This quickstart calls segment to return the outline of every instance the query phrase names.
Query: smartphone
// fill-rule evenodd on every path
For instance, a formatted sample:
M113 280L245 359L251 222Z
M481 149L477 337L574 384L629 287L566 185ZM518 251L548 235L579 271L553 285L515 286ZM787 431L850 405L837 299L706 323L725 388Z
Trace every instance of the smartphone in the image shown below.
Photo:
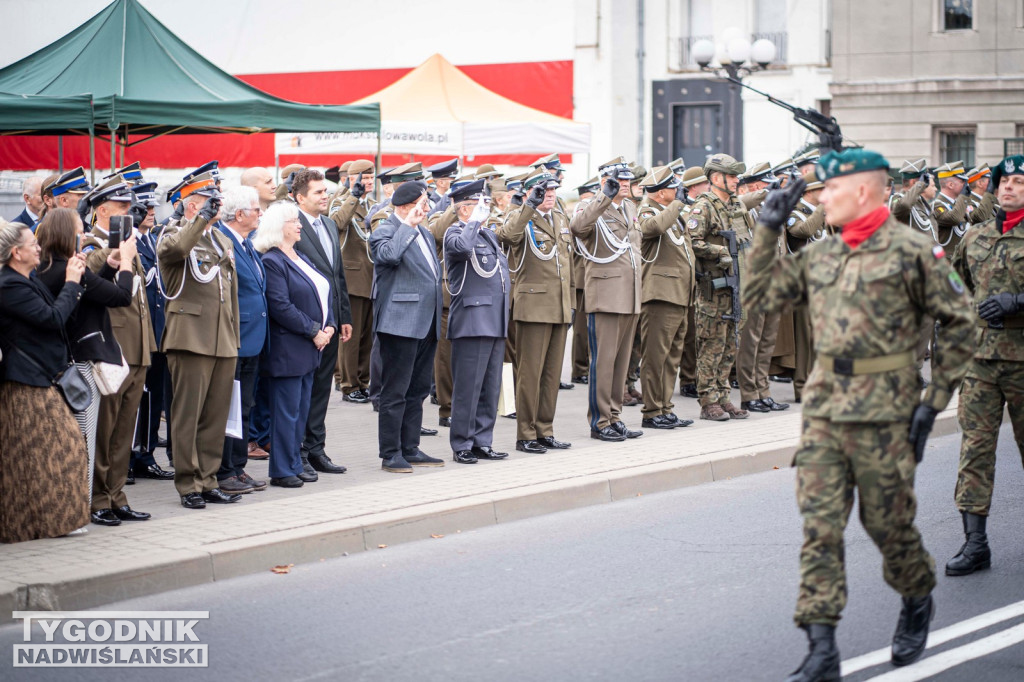
M80 234L76 234L75 251L76 254L81 253L81 239L82 235Z
M120 247L122 239L131 235L132 231L132 220L130 216L124 215L110 217L110 223L108 247L112 249L116 249Z

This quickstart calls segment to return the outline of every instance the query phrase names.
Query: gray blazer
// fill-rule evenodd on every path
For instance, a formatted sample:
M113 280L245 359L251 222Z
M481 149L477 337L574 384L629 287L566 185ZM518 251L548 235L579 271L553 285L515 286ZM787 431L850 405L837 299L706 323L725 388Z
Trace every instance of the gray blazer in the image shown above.
M448 338L481 337L503 338L507 336L511 285L507 259L499 247L496 235L490 229L482 228L480 223L465 223L458 221L447 229L444 240L445 257L448 265L449 283L452 294L447 333ZM500 271L489 278L481 277L474 269L470 261L470 255L473 251L482 270L490 271L498 264Z
M375 332L420 339L433 332L435 338L440 338L440 324L442 307L441 266L436 255L433 235L422 226L413 227L401 222L397 215L392 214L378 226L368 239L374 263L374 279L372 295ZM432 271L423 249L414 242L418 233L424 242L434 266Z

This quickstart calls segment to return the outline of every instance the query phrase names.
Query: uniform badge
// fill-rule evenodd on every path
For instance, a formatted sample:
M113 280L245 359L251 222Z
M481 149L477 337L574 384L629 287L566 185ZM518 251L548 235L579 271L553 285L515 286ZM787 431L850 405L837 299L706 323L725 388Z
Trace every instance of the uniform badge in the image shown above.
M560 231L561 234L569 234L570 232L569 228L567 227L562 227Z
M946 211L946 207L939 205L941 206L936 206L934 209L936 213L942 213Z
M943 247L939 245L937 245L932 248L932 253L936 260L940 260L945 257L945 253Z
M696 219L691 219L687 222L687 227L691 230L696 230L699 224Z
M700 214L702 209L700 208L695 208L691 210L692 215L693 214Z
M948 276L951 287L955 293L959 295L964 293L964 283L957 272L953 271Z
M794 217L790 217L787 222L787 226L792 226L796 223L796 218Z

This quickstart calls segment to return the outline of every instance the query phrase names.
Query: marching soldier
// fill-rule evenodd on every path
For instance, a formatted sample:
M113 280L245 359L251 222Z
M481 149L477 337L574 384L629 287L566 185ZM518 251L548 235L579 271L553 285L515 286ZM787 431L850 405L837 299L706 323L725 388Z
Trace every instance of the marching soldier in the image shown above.
M644 387L643 426L660 429L689 426L693 421L678 418L673 412L674 405L671 399L682 356L689 316L688 309L694 304L695 264L689 232L680 218L686 196L686 188L668 166L653 168L643 184L646 195L639 208L638 219L642 237L642 304L640 320L642 347L641 380Z
M946 565L946 575L960 576L991 567L991 554L987 540L986 524L990 509L994 482L997 440L1004 408L1008 408L1020 450L1020 435L1024 430L1024 334L1024 271L1020 267L1024 253L1024 235L1021 224L1024 219L1024 155L1005 157L992 174L1001 209L995 217L969 230L955 254L954 263L971 293L978 312L977 344L960 391L959 420L963 434L955 496L956 507L962 516L966 542Z
M511 213L497 232L500 241L510 248L510 259L517 269L514 285L512 314L517 347L515 380L517 431L516 450L529 453L543 453L550 449L566 449L572 444L554 439L553 425L568 330L572 317L572 246L568 219L555 209L558 181L541 166L528 177L523 186L529 192L524 206Z
M881 155L861 148L829 153L820 160L818 177L826 184L821 198L830 222L842 226L841 238L822 240L780 260L777 255L777 237L804 189L802 178L769 196L762 208L744 290L744 305L774 311L806 301L813 324L817 361L805 388L803 432L794 460L797 470L797 499L804 521L800 587L794 621L807 632L810 651L798 670L786 678L790 682L839 679L840 658L834 631L846 602L843 535L856 487L862 523L883 554L885 579L902 597L902 609L892 644L891 662L900 667L914 662L924 650L933 611L934 565L914 524L916 505L912 478L937 413L945 407L963 375L969 354L973 323L961 280L943 257L942 249L892 219L885 204L889 165ZM933 381L922 396L915 366L915 349L925 315L940 320L946 333L940 338Z
M914 162L905 161L900 170L902 181L902 189L893 194L889 201L889 206L894 218L926 234L935 241L938 242L938 230L932 206L937 190L933 177L926 167L925 159L920 159Z
M968 198L969 206L969 221L973 224L978 224L986 221L994 217L997 207L992 182L992 172L987 163L968 171L968 181L971 191Z
M946 164L936 169L936 173L940 190L933 202L933 210L938 230L937 241L945 249L947 258L951 258L968 227L967 215L969 190L968 179L961 161Z
M699 398L696 385L696 361L697 353L695 304L688 306L687 330L679 372L680 396L695 399ZM686 223L697 197L709 190L710 186L702 168L698 167L692 167L683 171L681 175L682 184L686 187L687 193L681 215L681 219Z
M714 154L704 164L704 174L709 180L711 189L698 198L689 215L687 226L690 231L698 272L696 317L697 329L697 386L701 408L700 418L716 421L747 418L748 412L735 406L730 399L729 374L736 358L738 326L741 322L741 311L737 305L740 283L745 273L744 253L751 241L752 222L748 211L735 195L739 177L746 167L727 154ZM729 241L722 232L731 233L736 252L730 252Z
M624 159L620 156L599 166L599 175L604 178L601 195L597 196L572 218L569 228L575 237L578 251L585 259L585 296L590 352L588 417L593 439L614 442L641 436L643 432L628 429L620 420L622 391L625 384L632 344L641 306L640 234L632 201L628 201L630 173Z
M573 309L573 334L571 380L574 384L587 384L589 380L589 348L587 338L587 317L585 313L584 286L586 260L576 252L574 247L572 263L572 279L575 296L575 303ZM575 207L574 215L582 210L586 205L601 189L600 177L595 176L575 189L580 200Z

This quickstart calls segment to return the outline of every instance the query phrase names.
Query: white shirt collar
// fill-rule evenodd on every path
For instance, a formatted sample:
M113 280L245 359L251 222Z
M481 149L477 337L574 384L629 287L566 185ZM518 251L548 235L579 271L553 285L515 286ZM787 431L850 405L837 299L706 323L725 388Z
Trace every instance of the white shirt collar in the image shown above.
M237 231L233 228L231 223L222 220L222 223L228 231L232 233L239 244L244 244L245 238Z
M314 216L305 212L305 211L299 208L300 213L305 216L308 222L311 226L315 224L316 220L318 220L320 216Z

